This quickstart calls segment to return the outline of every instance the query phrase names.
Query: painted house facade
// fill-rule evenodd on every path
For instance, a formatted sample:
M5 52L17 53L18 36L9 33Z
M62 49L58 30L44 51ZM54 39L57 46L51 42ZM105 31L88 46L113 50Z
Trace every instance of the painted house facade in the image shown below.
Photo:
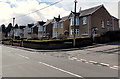
M34 24L28 24L24 29L24 38L31 38L32 36L32 31L33 33L32 28L34 25Z
M46 23L42 21L38 21L33 27L33 33L35 36L36 34L38 38L41 38L45 36L46 32L46 27L44 26L42 26Z

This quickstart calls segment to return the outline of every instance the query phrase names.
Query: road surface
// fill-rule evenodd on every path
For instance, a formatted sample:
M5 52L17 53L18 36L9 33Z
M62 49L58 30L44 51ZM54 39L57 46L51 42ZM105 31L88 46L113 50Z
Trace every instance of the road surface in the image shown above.
M91 77L118 77L118 69L111 68L103 65L104 66L92 64L83 60L78 60L76 58L70 59L54 56L48 55L46 54L29 51L24 50L10 47L6 46L2 46L2 77L78 77L82 78ZM73 61L76 59L77 61ZM73 52L75 52L74 50ZM47 53L49 53L48 51ZM108 59L107 61L109 61Z

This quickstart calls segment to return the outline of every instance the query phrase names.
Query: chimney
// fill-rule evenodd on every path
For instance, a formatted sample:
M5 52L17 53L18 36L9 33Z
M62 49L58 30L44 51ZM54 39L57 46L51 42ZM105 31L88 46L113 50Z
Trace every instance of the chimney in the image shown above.
M60 15L57 17L60 18Z

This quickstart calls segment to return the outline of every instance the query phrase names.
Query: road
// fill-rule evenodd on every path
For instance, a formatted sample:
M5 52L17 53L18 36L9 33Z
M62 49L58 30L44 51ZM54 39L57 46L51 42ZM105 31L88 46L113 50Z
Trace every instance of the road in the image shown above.
M2 46L2 77L78 77L82 78L91 77L118 77L118 69L111 68L103 65L104 66L92 64L83 60L78 60L75 58L73 59L65 58L54 56L49 55L38 52L28 51L20 49L10 47L6 46ZM73 61L76 59L78 61ZM74 52L76 51L71 51ZM45 52L48 53L50 52ZM106 61L108 61L107 59Z

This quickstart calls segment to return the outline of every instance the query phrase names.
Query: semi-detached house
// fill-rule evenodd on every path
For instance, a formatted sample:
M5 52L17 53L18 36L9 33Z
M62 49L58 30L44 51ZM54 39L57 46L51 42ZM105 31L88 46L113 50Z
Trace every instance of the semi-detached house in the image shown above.
M98 6L84 10L82 10L76 13L76 22L75 31L76 37L83 36L87 36L85 35L91 36L93 34L100 34L104 33L108 31L115 31L119 30L119 24L118 22L119 20L111 15L106 9L104 6L105 5L101 5L99 6ZM73 12L71 12L70 15L67 16L62 18L58 17L59 18L54 18L53 23L53 32L52 36L53 38L59 36L61 34L65 34L63 35L67 34L69 38L70 37L73 37L74 31L73 27L74 25L74 17L75 13ZM62 22L63 18L65 18L64 21L63 20Z
M80 10L80 11L76 13L76 18L75 33L76 37L87 36L91 37L91 35L96 34L100 34L104 33L108 31L116 31L120 30L119 27L119 20L115 17L110 14L104 6L105 5L101 5L94 7L84 10ZM60 17L60 15L57 17L53 17L55 18L45 21L47 22L40 21L35 24L28 24L24 29L24 38L29 38L33 35L35 34L38 38L46 37L53 38L57 38L61 35L68 37L73 37L74 33L74 19L75 13L71 11L71 12L68 16L62 17Z

